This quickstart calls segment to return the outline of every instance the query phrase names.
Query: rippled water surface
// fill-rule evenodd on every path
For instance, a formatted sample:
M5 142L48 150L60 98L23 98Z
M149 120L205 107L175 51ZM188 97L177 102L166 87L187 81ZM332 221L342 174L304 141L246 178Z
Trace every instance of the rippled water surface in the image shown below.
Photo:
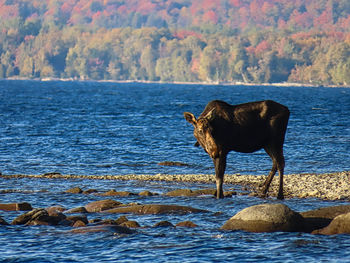
M210 100L219 99L235 104L256 100L273 99L289 107L291 114L285 143L286 173L323 172L350 170L350 89L340 88L215 86L154 84L77 82L0 81L0 173L5 174L40 174L50 172L69 174L103 175L108 174L213 173L213 165L204 151L193 146L194 142L191 125L184 120L182 113L187 110L198 116ZM126 215L131 220L136 220L143 227L130 236L120 236L109 233L98 233L82 235L69 233L70 228L41 226L33 227L11 226L0 226L0 262L224 262L255 262L259 261L282 262L316 262L323 261L350 262L350 243L348 235L328 236L317 236L299 233L273 233L259 234L240 232L226 232L218 230L226 220L243 208L265 202L276 202L275 198L263 200L257 198L239 195L220 200L209 197L190 198L158 196L149 197L130 196L114 198L121 202L179 204L209 210L209 213L183 215L147 216ZM78 186L84 189L96 189L101 192L113 189L137 192L148 190L161 194L179 188L206 188L214 186L204 184L107 181L103 180L21 179L5 179L0 177L0 203L28 202L37 207L61 205L67 208L82 206L89 202L105 198L94 195L75 195L62 193L67 189ZM253 154L230 153L228 160L227 173L265 174L270 170L271 162L263 150ZM325 206L344 204L340 202L328 202L315 199L289 199L282 202L295 211L304 211ZM163 219L175 224L189 219L197 224L198 228L148 228ZM171 167L157 165L163 161L176 161L188 164L184 167ZM0 212L0 216L9 222L22 212ZM117 215L88 214L89 219L101 217L115 219ZM226 185L226 190L240 190L238 186Z

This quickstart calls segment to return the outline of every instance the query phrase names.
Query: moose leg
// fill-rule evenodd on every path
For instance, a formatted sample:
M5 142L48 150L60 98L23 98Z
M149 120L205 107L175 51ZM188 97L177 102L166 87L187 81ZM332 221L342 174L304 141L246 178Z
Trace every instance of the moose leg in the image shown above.
M275 160L273 160L273 165L271 170L263 185L263 189L262 192L263 196L266 196L268 190L274 176L277 170L277 164Z
M226 164L226 154L225 156L221 156L213 159L214 165L215 165L216 181L216 188L217 188L216 192L216 196L218 199L224 197L223 190L224 172L225 172Z
M277 198L281 200L284 199L283 188L283 178L285 162L284 160L283 151L281 151L281 152L277 159L277 167L279 174L279 188Z

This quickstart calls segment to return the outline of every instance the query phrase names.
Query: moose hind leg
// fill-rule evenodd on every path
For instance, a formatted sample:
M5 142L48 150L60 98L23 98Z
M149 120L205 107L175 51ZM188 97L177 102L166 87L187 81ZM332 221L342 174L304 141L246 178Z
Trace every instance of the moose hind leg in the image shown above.
M275 174L277 170L277 164L275 160L273 160L273 163L272 168L263 185L262 194L264 196L266 196L267 193L270 185Z
M283 179L285 163L283 153L283 151L281 151L281 152L277 159L277 167L279 174L279 188L277 198L281 200L284 199L283 188Z

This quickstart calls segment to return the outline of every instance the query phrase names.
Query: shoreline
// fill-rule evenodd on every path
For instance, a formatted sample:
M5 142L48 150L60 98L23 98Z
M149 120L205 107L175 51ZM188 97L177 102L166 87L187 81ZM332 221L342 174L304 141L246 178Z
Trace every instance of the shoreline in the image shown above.
M201 81L194 82L190 82L172 81L168 82L158 81L136 80L107 80L109 79L103 80L86 79L64 78L50 78L52 77L44 78L32 78L18 77L9 78L1 79L0 80L11 81L29 81L48 82L52 81L71 82L85 82L108 83L130 83L153 84L158 84L191 85L196 85L219 86L249 86L282 87L313 87L317 88L321 87L328 88L350 88L350 85L343 85L321 84L299 83L284 82L278 83L249 83L237 81L237 82L222 81L214 82L216 81L210 82L199 82Z
M284 192L285 198L317 198L325 200L337 200L350 201L350 171L344 171L342 172L337 172L318 174L314 173L294 174L284 175ZM64 179L68 180L73 179L100 180L140 181L153 181L176 182L203 183L212 184L212 187L215 188L215 176L211 174L178 174L174 175L164 174L149 175L145 174L113 175L64 175L57 173L48 173L39 175L27 175L23 174L11 175L0 175L0 178L9 179L21 178L44 179ZM266 180L266 175L252 175L226 174L224 182L224 188L231 185L235 185L242 186L247 195L255 196L259 196L260 190L260 186ZM275 176L271 184L268 195L274 198L277 194L278 188L278 176Z

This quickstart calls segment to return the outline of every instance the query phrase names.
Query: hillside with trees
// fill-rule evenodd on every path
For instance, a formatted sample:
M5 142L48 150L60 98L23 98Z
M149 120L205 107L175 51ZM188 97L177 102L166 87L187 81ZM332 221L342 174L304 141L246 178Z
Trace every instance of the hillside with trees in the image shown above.
M235 82L258 83L289 82L329 85L350 85L350 1L344 0L181 0L0 0L0 78L67 78L83 80L90 79L167 81L196 82Z

